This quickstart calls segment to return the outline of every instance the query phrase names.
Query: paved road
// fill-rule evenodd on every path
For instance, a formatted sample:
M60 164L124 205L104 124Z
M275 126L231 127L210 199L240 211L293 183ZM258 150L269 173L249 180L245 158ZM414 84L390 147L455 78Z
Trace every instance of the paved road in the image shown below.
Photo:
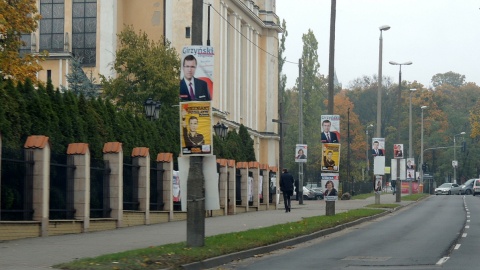
M91 257L135 249L186 241L186 220L145 226L139 226L107 231L70 235L43 237L0 242L0 270L17 270L50 269L52 265L70 261L80 258ZM325 215L325 201L305 201L301 206L294 200L291 212L285 213L283 209L244 213L233 215L207 218L205 222L206 236L242 231L301 220L306 217ZM367 199L361 200L337 201L335 207L337 213L363 207L376 201L373 196ZM380 203L395 203L395 197L391 194L382 194ZM412 202L402 200L401 205L406 205Z

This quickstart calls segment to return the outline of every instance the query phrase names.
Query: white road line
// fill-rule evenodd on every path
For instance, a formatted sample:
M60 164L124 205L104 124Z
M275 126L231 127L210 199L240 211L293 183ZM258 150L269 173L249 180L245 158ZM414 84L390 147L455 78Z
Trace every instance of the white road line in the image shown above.
M466 225L465 228L468 229L469 227L469 225Z
M467 233L463 233L462 235L463 239L465 237L467 237Z
M461 244L456 244L454 249L457 250L460 248Z
M444 257L442 258L438 261L437 261L436 265L441 265L445 263L449 258L450 257Z

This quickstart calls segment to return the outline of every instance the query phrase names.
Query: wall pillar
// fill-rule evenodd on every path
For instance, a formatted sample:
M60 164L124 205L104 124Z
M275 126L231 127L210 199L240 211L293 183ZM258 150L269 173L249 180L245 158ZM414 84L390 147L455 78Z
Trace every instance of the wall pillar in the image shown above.
M90 223L90 179L91 181L90 172L90 162L91 158L88 144L84 143L73 143L68 145L67 154L74 158L67 160L68 165L76 166L73 172L73 209L75 209L75 219L83 220L82 231L87 233Z
M228 202L227 200L228 206L228 214L231 215L235 215L236 213L236 173L235 160L228 160L227 162L228 190Z
M32 156L33 160L33 196L32 200L33 216L33 221L41 221L41 236L48 236L49 214L50 172L50 167L51 149L50 147L49 138L45 136L40 135L38 136L30 136L28 137L24 146L26 155L26 157Z
M253 207L256 207L258 211L260 205L259 190L260 178L260 174L259 163L257 162L249 162L249 173L252 174L253 180L252 185Z
M149 226L150 222L150 161L149 148L143 147L137 147L132 150L132 162L134 166L138 166L138 193L139 209L137 210L144 212L144 224Z
M111 218L115 219L117 228L122 227L123 221L123 153L122 144L118 142L109 142L105 144L103 150L104 158L103 156L104 161L108 162L110 168L109 185L110 189L109 198L109 203L111 210Z
M269 209L270 202L269 204L270 197L270 193L269 180L270 180L269 173L269 166L265 164L260 164L260 175L263 176L262 186L263 202L266 206L266 210L270 210Z
M172 181L173 177L173 153L159 153L156 160L158 164L160 164L163 171L163 178L162 180L163 190L164 210L169 212L169 221L174 221L173 208L173 185ZM185 187L180 187L180 190L184 189L185 191ZM185 199L187 198L182 198Z
M224 215L228 215L228 173L227 160L225 159L217 159L217 162L219 166L219 195L220 207L223 208L223 213Z
M245 207L245 211L248 212L249 207L248 186L248 162L238 162L237 164L237 168L239 169L241 177L241 205Z

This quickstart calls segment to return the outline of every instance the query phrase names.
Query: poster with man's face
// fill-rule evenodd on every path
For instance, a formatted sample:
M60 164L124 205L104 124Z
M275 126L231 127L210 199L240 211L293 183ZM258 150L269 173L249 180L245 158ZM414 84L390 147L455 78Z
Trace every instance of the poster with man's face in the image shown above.
M211 112L211 102L207 101L205 102L180 102L180 130L181 152L182 155L213 155L213 146Z
M374 156L385 156L385 138L372 138L372 147L371 154Z
M340 153L340 144L327 143L323 143L325 144L322 144L322 151L323 155L322 160L322 171L337 172L339 171Z
M340 143L340 116L338 115L321 115L321 127L322 131L321 136L321 142L324 143Z
M213 97L213 81L214 59L214 49L210 46L187 46L182 49L180 83L180 99L183 101L211 101Z

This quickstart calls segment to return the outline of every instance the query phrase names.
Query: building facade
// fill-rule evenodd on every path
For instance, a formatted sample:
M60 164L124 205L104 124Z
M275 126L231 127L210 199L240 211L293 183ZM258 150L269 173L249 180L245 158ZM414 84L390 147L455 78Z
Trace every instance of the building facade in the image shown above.
M203 0L203 9L197 11L203 13L203 45L207 45L207 38L215 50L214 80L215 92L212 102L214 109L214 123L221 121L231 129L237 129L241 123L248 128L253 139L257 161L278 167L279 147L278 124L271 121L278 118L278 36L281 31L279 18L275 13L275 0ZM26 45L23 50L38 52L46 50L50 55L42 64L44 69L37 74L40 80L45 81L50 77L55 87L68 87L66 79L73 56L82 57L82 65L85 72L98 80L99 76L114 77L115 73L111 68L114 61L118 35L126 25L132 25L135 31L143 30L154 41L167 39L179 53L184 46L191 45L193 2L202 0L37 0L37 7L42 16L38 30L30 36L23 37ZM210 24L210 31L206 30Z

